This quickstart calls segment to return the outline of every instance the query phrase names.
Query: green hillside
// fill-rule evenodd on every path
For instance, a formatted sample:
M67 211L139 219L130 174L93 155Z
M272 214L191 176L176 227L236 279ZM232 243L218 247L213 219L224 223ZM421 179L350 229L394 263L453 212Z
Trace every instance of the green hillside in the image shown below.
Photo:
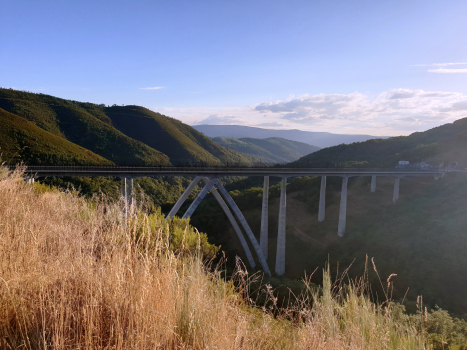
M294 161L305 155L319 150L318 147L307 144L301 142L293 141L281 138L268 138L264 139L246 138L241 138L237 139L233 138L214 137L213 140L221 146L228 148L254 156L262 162L265 163L285 163Z
M235 164L250 165L255 162L255 157L222 147L191 127L177 120L138 106L118 106L106 107L105 105L73 101L42 94L37 94L8 89L0 89L0 108L24 118L41 128L59 137L64 138L120 165L187 165L191 164L219 166L227 164Z
M239 163L247 165L252 163L254 159L249 156L220 146L204 135L191 127L177 120L149 110L143 107L135 106L114 106L105 108L104 109L105 114L111 119L113 126L125 134L132 138L140 141L151 147L160 151L168 156L172 164L197 164L220 165L228 163Z
M275 156L265 149L250 143L245 142L238 139L232 138L217 137L213 137L212 140L223 147L227 148L253 156L259 161L263 163L272 163L283 162L283 159L279 157L279 161Z
M24 118L41 128L53 134L90 150L119 165L170 165L168 157L160 152L142 143L127 136L113 127L110 119L104 114L104 106L67 100L41 94L35 94L8 89L0 89L0 108Z
M113 165L114 163L88 150L40 128L25 119L0 109L0 150L2 161L10 163L17 163L22 162L33 165L48 164L73 165Z
M437 166L442 163L446 165L451 162L459 162L467 165L467 155L465 151L467 144L467 118L463 118L452 123L443 125L424 132L416 132L406 137L402 136L385 139L376 139L345 145L340 145L323 149L301 158L289 165L300 167L321 167L352 166L352 163L367 162L359 166L374 167L394 167L401 160L407 160L413 163L425 161Z
M277 137L273 137L265 139L271 143L283 146L291 150L293 150L302 155L306 155L317 151L321 148L316 146L301 142L286 139Z

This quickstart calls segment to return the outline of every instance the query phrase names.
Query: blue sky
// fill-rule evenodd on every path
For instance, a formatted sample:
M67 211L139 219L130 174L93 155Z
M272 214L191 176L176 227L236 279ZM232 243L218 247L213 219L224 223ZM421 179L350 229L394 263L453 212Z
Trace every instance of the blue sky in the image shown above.
M144 106L189 123L236 124L277 128L383 135L405 134L426 129L467 116L467 1L461 1L189 1L42 1L0 0L0 86L42 93L75 100L109 104L135 104Z

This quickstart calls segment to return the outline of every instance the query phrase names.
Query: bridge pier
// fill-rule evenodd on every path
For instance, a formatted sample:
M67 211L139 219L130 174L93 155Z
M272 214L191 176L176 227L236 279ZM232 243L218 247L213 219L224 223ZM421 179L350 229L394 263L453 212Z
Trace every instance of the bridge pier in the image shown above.
M201 191L197 196L185 213L182 218L186 218L191 217L193 213L204 198L208 192L212 189L215 179L208 181L204 187Z
M217 178L212 181L214 181L219 190L222 194L227 202L230 206L237 217L239 221L243 227L253 246L263 269L268 275L271 275L269 268L259 245L252 231L240 210L228 192L224 187L218 180Z
M275 272L280 275L283 275L285 272L285 255L286 233L286 188L287 178L283 177L281 183L280 206L279 212L278 231L277 245L276 260Z
M127 217L131 214L133 213L135 205L135 200L133 184L133 178L122 177L121 180L121 196L123 201L122 205L125 217Z
M338 235L339 237L343 237L345 232L346 226L346 221L347 201L347 197L348 177L344 176L342 180L341 200L340 203L339 219L338 224Z
M263 255L267 261L268 257L268 208L269 186L269 176L264 176L263 190L262 207L261 224L260 241L260 245Z
M393 203L395 203L399 198L399 193L400 181L400 177L396 177L395 180L394 184L393 199Z
M261 252L260 247L249 226L236 204L222 185L217 178L210 179L206 177L199 176L194 179L187 188L169 213L168 218L175 216L179 209L183 204L186 199L202 178L205 183L205 185L190 206L182 218L186 218L190 217L209 191L211 191L231 223L238 237L247 257L249 263L252 268L256 266L255 262L247 243L240 228L224 200L214 186L215 184L224 196L228 204L229 204L242 225L251 241L254 248L259 258L261 264L264 271L270 275L270 272L265 259Z
M244 236L241 230L231 212L229 208L219 193L214 186L210 189L213 195L223 210L233 227L242 246L247 257L247 259L251 268L255 268L256 264ZM208 178L202 178L206 185L211 180Z
M167 218L171 218L175 216L179 210L188 197L192 192L195 187L199 182L202 178L201 176L198 176L194 178L194 179L189 185L183 193L182 195L177 201L167 216Z
M376 190L376 175L372 175L371 178L371 192L373 192L373 194Z
M319 204L318 221L320 222L324 221L325 217L325 206L326 186L326 176L321 176L321 182L320 191Z

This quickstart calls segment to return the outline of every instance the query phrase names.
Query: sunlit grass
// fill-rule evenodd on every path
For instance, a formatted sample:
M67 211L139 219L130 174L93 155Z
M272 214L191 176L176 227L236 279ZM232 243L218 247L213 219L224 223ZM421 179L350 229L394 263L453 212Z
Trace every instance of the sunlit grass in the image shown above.
M277 349L423 349L424 336L407 322L398 324L390 303L375 305L364 295L365 281L348 285L332 283L328 273L324 274L323 287L319 290L311 288L286 309L278 309L272 291L264 285L264 293L269 294L264 308L252 306L248 290L251 277L240 267L230 281L221 278L218 270L210 270L203 263L203 240L182 239L174 249L169 225L160 214L157 218L140 213L129 219L123 218L118 206L101 200L92 204L73 193L38 190L24 182L20 171L10 173L0 170L0 348L11 349ZM186 228L183 234L198 234L191 228Z

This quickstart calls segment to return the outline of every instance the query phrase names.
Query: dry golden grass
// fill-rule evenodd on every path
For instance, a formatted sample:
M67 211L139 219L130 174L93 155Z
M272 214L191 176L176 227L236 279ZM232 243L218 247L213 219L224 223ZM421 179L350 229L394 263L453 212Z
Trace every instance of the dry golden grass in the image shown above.
M258 308L252 308L244 298L248 287L239 282L249 280L241 270L235 275L236 283L221 280L216 271L210 273L197 254L175 255L169 248L167 225L162 217L156 230L148 224L148 217L142 214L128 220L123 219L117 206L100 202L92 204L74 194L36 190L34 186L25 184L20 170L10 174L0 167L0 348L5 349L422 349L424 341L413 328L396 325L390 307L378 307L349 286L339 299L332 292L331 280L326 275L321 293L310 293L309 298L301 299L289 309L276 311L276 317ZM272 294L269 303L274 304Z

